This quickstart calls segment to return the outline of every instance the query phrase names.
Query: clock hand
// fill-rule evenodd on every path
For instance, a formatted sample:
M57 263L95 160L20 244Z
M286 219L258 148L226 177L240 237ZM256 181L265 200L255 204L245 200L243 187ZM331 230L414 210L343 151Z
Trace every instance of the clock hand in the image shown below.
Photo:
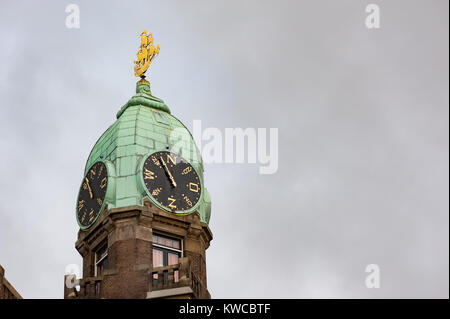
M174 187L178 186L177 185L175 181L166 164L160 155L160 158L162 162L165 169L165 170L169 176L169 178L171 181Z
M91 188L89 184L89 179L88 181L87 177L85 177L86 184L87 184L90 195L90 198L93 198L93 194Z

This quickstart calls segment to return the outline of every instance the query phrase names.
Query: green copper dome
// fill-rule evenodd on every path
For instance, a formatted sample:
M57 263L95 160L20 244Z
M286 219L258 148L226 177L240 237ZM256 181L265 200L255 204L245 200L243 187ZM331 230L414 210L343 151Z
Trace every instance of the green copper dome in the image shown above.
M96 143L90 154L85 167L85 174L94 163L101 161L107 164L109 179L109 185L105 201L109 208L116 208L134 205L142 205L145 197L151 199L148 195L141 179L143 163L150 154L159 151L169 151L181 156L191 164L198 174L203 186L199 203L187 214L198 210L202 221L208 223L210 218L211 204L210 197L203 181L203 165L201 155L190 132L178 119L171 115L168 106L161 100L151 95L149 83L141 79L136 85L136 93L120 110L117 114L117 119L105 132Z

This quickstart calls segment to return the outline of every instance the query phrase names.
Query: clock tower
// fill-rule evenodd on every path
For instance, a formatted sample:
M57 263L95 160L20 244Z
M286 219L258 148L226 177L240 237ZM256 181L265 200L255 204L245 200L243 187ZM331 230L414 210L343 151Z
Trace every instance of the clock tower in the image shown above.
M73 275L65 275L64 298L210 298L207 285L205 252L213 237L208 226L211 208L211 200L203 178L203 165L201 155L189 131L170 111L167 105L160 99L152 95L149 82L145 80L145 73L153 60L159 52L159 45L155 47L152 34L144 30L140 36L141 43L134 66L135 75L141 78L136 85L136 94L118 111L116 121L103 133L94 146L86 162L74 211L76 219L80 228L75 246L83 259L83 277L77 280Z

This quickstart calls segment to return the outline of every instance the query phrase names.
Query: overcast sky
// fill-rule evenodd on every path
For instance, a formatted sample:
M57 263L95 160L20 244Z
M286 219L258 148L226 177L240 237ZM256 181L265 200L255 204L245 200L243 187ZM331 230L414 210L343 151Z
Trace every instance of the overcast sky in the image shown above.
M115 121L115 114L134 93L136 80L131 66L139 43L138 35L145 27L162 47L149 73L153 94L167 102L173 114L191 128L193 120L201 119L203 128L279 128L279 169L274 175L260 175L256 164L205 164L205 182L212 199L211 230L215 236L207 253L208 288L213 298L408 298L449 297L449 184L448 0L420 1L205 1L74 1L80 8L80 29L66 29L66 1L0 1L0 177L0 264L6 268L6 277L25 298L62 298L65 265L82 263L74 246L78 230L74 210L85 162L97 138ZM365 287L365 266L376 263L381 269L381 288L372 290ZM365 28L366 6L371 2L380 5L380 29Z

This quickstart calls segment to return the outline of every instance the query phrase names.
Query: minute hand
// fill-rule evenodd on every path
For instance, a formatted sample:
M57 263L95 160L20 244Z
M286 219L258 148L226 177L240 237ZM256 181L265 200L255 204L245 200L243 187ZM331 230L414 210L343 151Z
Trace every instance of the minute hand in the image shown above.
M160 158L165 169L165 170L169 176L169 178L171 181L174 187L178 186L177 185L175 181L166 164L162 158L161 156Z
M93 195L92 190L89 184L89 181L87 177L85 177L85 179L90 195L90 197L93 198Z

